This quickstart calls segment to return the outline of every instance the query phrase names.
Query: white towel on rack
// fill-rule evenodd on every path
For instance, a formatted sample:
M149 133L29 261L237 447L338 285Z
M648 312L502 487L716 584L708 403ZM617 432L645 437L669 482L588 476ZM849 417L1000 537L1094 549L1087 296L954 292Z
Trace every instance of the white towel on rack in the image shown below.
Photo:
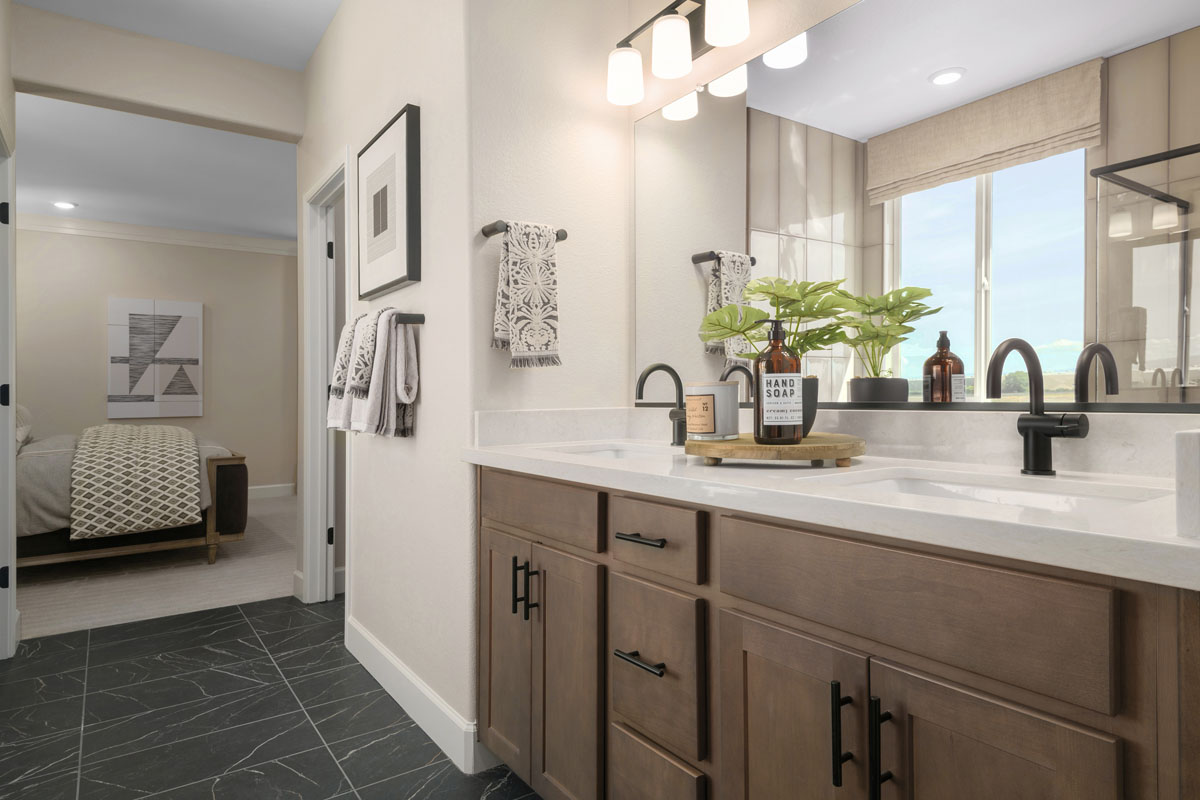
M504 233L494 316L493 348L510 351L510 368L520 368L561 365L558 346L559 317L557 296L556 229L548 225L522 222L508 222Z
M751 259L749 255L728 251L715 251L716 257L712 263L708 284L706 315L730 304L743 304L743 293L751 277ZM744 336L736 336L723 340L704 343L705 353L715 355L725 355L727 366L747 363L746 359L738 357L743 353L750 352L753 348Z
M415 405L418 383L418 362L414 326L397 324L398 310L389 307L380 312L376 318L373 355L368 388L364 397L352 397L350 430L377 435L407 437L414 433ZM363 336L364 347L368 337Z
M327 427L331 429L348 430L349 426L350 399L346 395L346 387L355 350L356 336L361 330L360 324L368 315L362 314L345 324L340 335L329 390L327 413Z

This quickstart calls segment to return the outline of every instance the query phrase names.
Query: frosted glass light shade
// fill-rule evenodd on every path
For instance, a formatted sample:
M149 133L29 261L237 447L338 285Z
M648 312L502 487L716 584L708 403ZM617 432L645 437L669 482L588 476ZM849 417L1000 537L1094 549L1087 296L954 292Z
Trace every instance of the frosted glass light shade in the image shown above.
M1125 238L1131 236L1133 232L1133 223L1131 211L1119 211L1113 213L1109 219L1109 227L1108 234L1110 238Z
M750 34L750 24L748 0L705 0L705 41L715 47L726 47L742 43Z
M807 37L806 31L763 54L763 61L766 66L773 69L789 69L799 65L806 61L808 56Z
M610 52L608 61L607 98L610 103L621 106L633 105L642 101L644 97L642 58L640 51L632 47L618 47Z
M743 64L730 72L710 82L707 87L710 94L717 97L732 97L742 94L747 90L748 82L748 71L747 66Z
M692 69L692 49L690 31L690 25L685 17L677 13L672 13L659 18L654 24L652 31L651 71L654 76L665 79L679 78L688 75Z
M1155 230L1166 230L1175 227L1179 224L1179 214L1178 209L1175 205L1168 203L1160 203L1153 206L1152 217L1152 228Z
M697 92L693 91L683 97L663 107L662 112L663 118L672 121L682 121L694 118L698 112L698 97Z

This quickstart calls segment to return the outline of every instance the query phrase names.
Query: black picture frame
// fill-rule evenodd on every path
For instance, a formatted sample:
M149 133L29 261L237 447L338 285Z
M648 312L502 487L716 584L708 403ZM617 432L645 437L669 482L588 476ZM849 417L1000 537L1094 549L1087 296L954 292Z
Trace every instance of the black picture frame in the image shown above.
M420 281L422 252L421 243L420 107L408 103L358 152L355 193L360 200L355 234L359 239L357 271L358 275L358 300L370 300ZM405 241L403 245L405 268L404 273L375 286L364 286L362 280L362 269L364 257L361 228L365 218L361 200L361 162L363 157L392 127L401 121L405 128L405 150L402 161L404 168L405 222Z

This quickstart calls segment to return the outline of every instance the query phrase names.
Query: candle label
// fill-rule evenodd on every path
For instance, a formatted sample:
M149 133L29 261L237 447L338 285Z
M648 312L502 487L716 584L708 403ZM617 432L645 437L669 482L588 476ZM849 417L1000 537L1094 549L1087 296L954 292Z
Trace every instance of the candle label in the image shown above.
M714 394L693 394L686 397L686 429L688 434L712 434L716 432L715 398Z
M803 398L802 385L803 377L797 373L777 373L773 374L763 373L761 377L761 391L762 424L767 425L803 425Z

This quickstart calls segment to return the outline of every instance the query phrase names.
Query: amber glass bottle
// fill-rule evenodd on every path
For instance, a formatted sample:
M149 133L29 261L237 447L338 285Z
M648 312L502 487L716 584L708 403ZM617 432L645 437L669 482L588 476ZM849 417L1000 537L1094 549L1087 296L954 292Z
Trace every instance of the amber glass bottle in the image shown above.
M784 344L784 333L782 321L772 320L768 347L756 359L754 369L757 388L754 406L755 413L754 440L760 444L783 445L801 443L803 436L803 404L801 358Z
M963 360L950 351L950 343L947 331L941 331L935 354L925 362L923 376L923 398L925 402L938 403L964 402L966 398L964 367Z

